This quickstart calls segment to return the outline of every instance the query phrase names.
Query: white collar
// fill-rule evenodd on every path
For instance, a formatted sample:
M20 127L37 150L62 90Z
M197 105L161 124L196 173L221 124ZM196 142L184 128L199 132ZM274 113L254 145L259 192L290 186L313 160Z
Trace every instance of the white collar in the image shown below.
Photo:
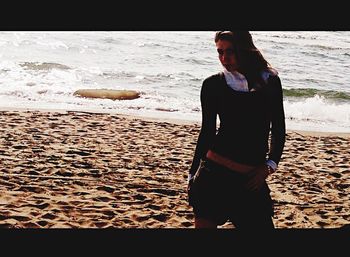
M249 92L248 82L247 81L244 75L240 73L237 71L231 72L224 68L223 73L224 73L226 82L230 87L236 91L245 92ZM261 73L262 78L267 82L270 76L278 76L278 71L272 68L269 68Z
M226 82L230 87L236 91L245 92L249 92L248 83L244 75L236 71L232 72L229 72L225 67L223 72L225 77Z

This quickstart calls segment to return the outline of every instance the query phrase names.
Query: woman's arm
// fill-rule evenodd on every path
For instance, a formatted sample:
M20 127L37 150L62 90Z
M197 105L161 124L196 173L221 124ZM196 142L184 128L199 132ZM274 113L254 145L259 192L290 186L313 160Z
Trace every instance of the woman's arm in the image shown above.
M218 99L215 99L217 87L213 84L211 79L207 79L203 82L201 90L200 97L202 112L202 123L200 133L198 138L193 160L189 173L190 177L194 175L196 172L200 163L200 160L206 158L206 154L210 147L216 134L216 127L217 109L216 105Z
M269 81L271 88L271 99L272 103L271 104L272 110L271 115L272 113L271 122L271 138L269 155L269 159L274 161L277 165L281 158L283 150L285 143L285 136L286 132L285 123L285 116L283 102L283 94L281 82L280 78L277 76L272 76Z

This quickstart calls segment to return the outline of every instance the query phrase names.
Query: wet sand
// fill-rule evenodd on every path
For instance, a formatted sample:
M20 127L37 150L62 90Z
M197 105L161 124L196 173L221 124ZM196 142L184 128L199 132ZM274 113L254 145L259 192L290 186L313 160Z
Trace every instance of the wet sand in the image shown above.
M80 112L17 110L2 110L0 116L0 227L13 228L193 228L193 216L191 207L187 205L186 181L200 127L196 123L141 118L115 114ZM350 223L350 134L341 134L288 131L285 150L277 172L268 179L275 205L274 221L276 228L339 228ZM232 228L228 222L220 228Z

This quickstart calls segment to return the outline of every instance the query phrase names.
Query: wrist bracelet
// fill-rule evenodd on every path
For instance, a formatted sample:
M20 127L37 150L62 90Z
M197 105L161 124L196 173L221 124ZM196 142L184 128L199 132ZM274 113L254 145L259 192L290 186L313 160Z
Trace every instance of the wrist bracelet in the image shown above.
M270 165L266 165L268 170L268 175L270 175L274 173L275 171Z

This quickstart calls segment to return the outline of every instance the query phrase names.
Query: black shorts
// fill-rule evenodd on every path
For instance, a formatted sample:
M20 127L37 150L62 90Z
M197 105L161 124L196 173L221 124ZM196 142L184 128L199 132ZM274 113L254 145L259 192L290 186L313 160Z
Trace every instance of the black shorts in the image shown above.
M204 218L215 222L220 226L230 220L237 228L273 228L272 215L273 217L273 202L270 196L270 190L266 182L258 192L251 192L244 187L248 180L247 175L238 173L221 166L209 160L202 162L198 174L189 191L189 201L193 208L194 214L196 218Z

